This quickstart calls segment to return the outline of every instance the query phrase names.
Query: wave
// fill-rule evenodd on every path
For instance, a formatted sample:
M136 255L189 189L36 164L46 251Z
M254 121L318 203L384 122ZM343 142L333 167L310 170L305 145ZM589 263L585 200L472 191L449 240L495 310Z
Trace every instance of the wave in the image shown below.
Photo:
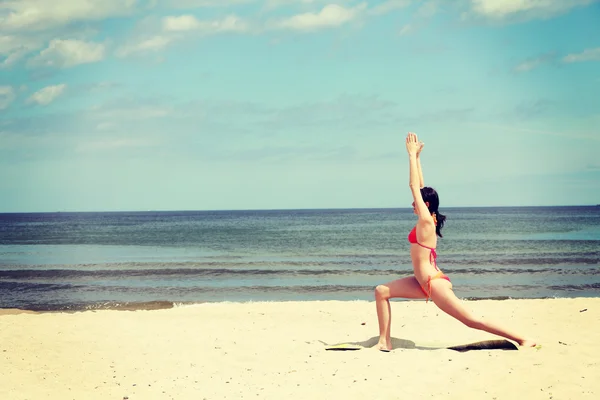
M18 309L29 311L42 312L71 312L92 311L105 310L128 311L144 311L170 309L186 303L173 302L171 301L133 301L127 302L103 301L101 302L86 302L43 304L19 304ZM196 302L188 304L201 304L201 302ZM0 316L2 312L0 308Z
M249 256L190 257L189 259L179 256L174 259L171 255L163 260L159 257L150 257L134 261L113 259L95 263L59 261L30 264L26 261L17 261L18 259L27 260L25 256L14 257L14 253L0 253L0 269L32 268L81 269L180 269L194 268L233 269L237 268L245 270L256 269L260 270L271 269L361 269L384 268L397 269L411 266L410 257L405 254L339 254L287 255L279 257L257 259ZM440 267L507 267L514 268L531 267L580 266L600 266L600 252L588 252L523 254L439 254L437 261ZM52 254L47 257L42 254L34 254L29 259L53 259Z
M91 278L121 278L125 277L138 278L175 278L230 277L235 278L268 276L285 277L301 276L305 277L318 276L359 276L404 275L413 273L411 268L395 269L254 269L202 268L165 268L161 269L152 268L148 269L16 269L0 270L0 279L10 279L17 280L36 279L57 280ZM530 275L539 274L576 275L600 275L600 269L595 268L462 268L445 267L444 271L449 274L474 275L516 275L525 274Z
M372 287L363 286L326 285L326 286L278 287L255 287L243 288L248 296L268 289L273 296L266 298L261 297L239 298L222 297L219 290L210 290L206 292L213 297L206 297L200 300L188 300L116 301L112 300L102 301L85 301L53 300L49 301L39 300L4 302L0 308L0 316L4 314L3 310L20 310L38 312L75 312L108 310L119 311L141 311L164 310L173 308L221 302L225 301L233 303L265 302L328 301L372 301ZM577 291L577 296L581 296L580 291L590 290L585 284L581 287L568 285L558 293L551 295L520 295L502 296L498 295L464 296L458 296L467 301L477 301L492 300L496 301L529 299L546 299L569 298L569 292ZM593 292L600 289L599 285L593 285L592 296L597 297ZM408 299L394 299L394 301L415 301ZM285 294L296 294L297 296L291 298Z
M68 284L62 283L37 283L6 281L8 282L0 282L0 299L3 297L2 292L14 294L20 292L55 292L61 290L66 290L73 289L77 287L77 285Z
M600 283L588 283L590 284L572 285L555 285L547 287L551 290L568 291L578 291L591 290L600 289Z

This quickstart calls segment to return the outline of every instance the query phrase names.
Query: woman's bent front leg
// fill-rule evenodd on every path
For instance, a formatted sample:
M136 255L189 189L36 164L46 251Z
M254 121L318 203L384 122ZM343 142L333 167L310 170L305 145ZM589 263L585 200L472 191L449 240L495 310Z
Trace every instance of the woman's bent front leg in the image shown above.
M426 297L419 283L415 277L411 276L389 282L385 284L379 285L375 288L375 297L379 326L379 341L376 347L380 350L388 351L392 349L391 336L391 308L389 299L394 298L422 299Z

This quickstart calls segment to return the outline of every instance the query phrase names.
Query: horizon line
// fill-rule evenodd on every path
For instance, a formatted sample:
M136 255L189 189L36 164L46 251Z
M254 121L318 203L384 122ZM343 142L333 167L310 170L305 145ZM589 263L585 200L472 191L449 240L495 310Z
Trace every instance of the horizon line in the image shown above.
M191 209L160 209L138 210L107 210L101 211L97 210L93 211L39 211L0 211L0 215L11 214L45 214L68 213L137 213L160 212L237 212L260 211L326 211L337 210L341 211L348 210L411 210L411 207L341 207L337 208L288 208L258 209L199 209L195 210ZM581 204L579 205L541 205L535 206L529 205L479 206L448 206L442 208L451 209L502 208L545 208L568 207L600 207L600 204Z

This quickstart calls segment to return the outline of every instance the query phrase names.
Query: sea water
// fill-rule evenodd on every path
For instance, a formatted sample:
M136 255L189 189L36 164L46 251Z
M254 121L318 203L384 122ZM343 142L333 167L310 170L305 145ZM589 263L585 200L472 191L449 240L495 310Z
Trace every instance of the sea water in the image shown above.
M411 209L337 209L331 210L200 211L146 212L0 214L0 308L18 308L36 310L72 310L106 308L160 308L180 304L221 301L372 300L375 285L413 274L407 236L417 220ZM469 299L600 297L600 206L576 207L546 207L448 208L439 211L448 216L437 245L438 265L451 278L457 297Z

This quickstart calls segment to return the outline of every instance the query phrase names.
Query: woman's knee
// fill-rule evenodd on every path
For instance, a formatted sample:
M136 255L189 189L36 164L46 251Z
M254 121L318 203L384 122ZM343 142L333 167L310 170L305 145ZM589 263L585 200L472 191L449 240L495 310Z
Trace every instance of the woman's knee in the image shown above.
M390 298L390 290L387 286L383 285L377 285L374 291L375 297L377 299L379 299L386 300Z

